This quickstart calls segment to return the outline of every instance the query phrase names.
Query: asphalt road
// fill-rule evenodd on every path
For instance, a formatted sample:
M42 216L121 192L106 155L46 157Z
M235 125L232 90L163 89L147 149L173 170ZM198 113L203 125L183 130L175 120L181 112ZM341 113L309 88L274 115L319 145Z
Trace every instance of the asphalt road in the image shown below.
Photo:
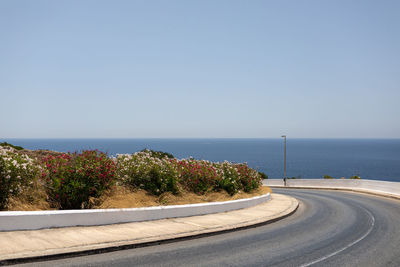
M22 266L400 266L400 201L369 195L337 191L307 190L290 189L286 190L277 189L273 192L286 194L296 197L301 203L297 212L293 215L278 222L249 229L206 237L172 243L94 255L27 264Z

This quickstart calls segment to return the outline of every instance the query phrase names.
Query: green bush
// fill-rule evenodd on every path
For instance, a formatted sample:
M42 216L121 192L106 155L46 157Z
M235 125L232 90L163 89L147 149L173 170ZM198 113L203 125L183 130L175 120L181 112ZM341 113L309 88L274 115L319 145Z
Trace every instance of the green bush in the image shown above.
M357 176L355 175L349 178L350 179L361 179L360 176Z
M261 179L268 179L268 175L263 172L258 172L259 176L260 174Z
M89 200L92 197L98 197L113 184L116 168L114 161L108 157L105 153L94 150L87 150L80 153L71 153L54 156L50 155L44 159L45 172L41 175L45 178L50 199L61 209L75 209L86 208L90 207Z
M171 154L166 152L160 151L156 151L147 149L143 149L143 150L139 152L143 152L150 153L150 156L153 157L161 159L166 158L172 159L175 157Z
M323 178L326 179L332 179L334 178L328 175L324 175Z
M155 152L155 154L148 150L138 152L131 155L118 155L117 159L118 173L121 182L124 184L134 188L141 188L155 195L159 195L165 192L170 192L174 194L179 193L178 180L179 180L177 171L173 163L171 163L167 156L159 158L162 152Z

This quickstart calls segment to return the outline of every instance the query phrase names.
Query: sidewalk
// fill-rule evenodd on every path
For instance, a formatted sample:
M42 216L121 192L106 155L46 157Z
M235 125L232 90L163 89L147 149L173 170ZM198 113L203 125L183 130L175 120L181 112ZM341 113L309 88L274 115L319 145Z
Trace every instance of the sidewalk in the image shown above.
M272 194L271 201L249 208L228 212L198 216L129 223L101 226L79 227L73 227L26 231L20 231L0 232L0 264L19 259L29 259L59 255L87 253L104 250L104 251L117 249L121 247L132 247L159 242L235 229L277 220L293 213L298 208L298 201L291 197L278 194Z

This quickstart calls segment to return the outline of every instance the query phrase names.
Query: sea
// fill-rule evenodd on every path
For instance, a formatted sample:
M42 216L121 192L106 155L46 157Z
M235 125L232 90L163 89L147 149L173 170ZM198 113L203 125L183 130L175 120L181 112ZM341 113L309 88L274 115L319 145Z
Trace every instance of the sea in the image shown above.
M72 152L87 149L98 149L107 153L111 156L118 154L133 153L146 148L170 153L179 159L192 157L196 159L201 159L213 161L247 162L249 166L265 173L271 178L282 178L284 174L284 143L283 139L0 139L0 142L6 142L21 146L28 149L45 149L63 152ZM296 139L287 138L287 177L304 178L322 178L325 174L337 178L343 177L347 178L356 175L364 179L395 181L400 181L400 139Z

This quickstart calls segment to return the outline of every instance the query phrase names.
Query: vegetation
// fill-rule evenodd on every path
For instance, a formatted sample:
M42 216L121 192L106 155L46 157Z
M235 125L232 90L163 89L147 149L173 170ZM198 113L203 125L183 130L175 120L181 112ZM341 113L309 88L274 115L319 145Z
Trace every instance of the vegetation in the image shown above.
M117 155L117 157L109 157L104 153L97 150L85 150L80 153L60 153L52 151L31 151L27 150L19 151L11 146L0 146L0 209L6 209L10 198L15 197L23 198L22 193L40 198L53 208L62 209L70 209L91 208L107 191L107 195L114 186L128 190L133 191L142 189L153 195L158 196L168 193L178 195L183 192L190 192L200 195L210 192L226 191L230 196L240 192L251 192L260 187L263 179L268 175L260 173L244 164L226 162L212 162L203 160L187 159L178 160L168 153L150 150L145 150L132 154Z
M179 173L180 181L184 188L195 193L202 194L216 187L217 182L220 178L215 167L211 163L207 161L200 161L192 159L187 160L176 160L172 162L176 167Z
M144 149L139 152L145 152L150 153L151 158L152 157L161 159L166 158L172 159L175 157L171 154L166 152L150 150L148 149Z
M92 197L99 197L105 190L110 188L114 181L116 169L115 162L104 153L96 150L88 150L81 153L66 153L56 156L51 155L43 160L43 167L42 177L45 181L49 197L56 207L60 209L73 209L86 208L90 207L89 199Z
M177 170L169 161L168 153L156 152L148 150L143 150L143 151L130 155L128 154L118 155L116 160L117 168L117 172L120 183L133 189L138 188L146 190L155 195L159 195L165 192L170 192L175 194L179 191L178 184L179 179Z
M258 172L258 173L261 177L263 179L268 179L268 175L263 172Z
M0 147L0 209L4 209L7 205L8 201L11 196L15 196L24 191L28 186L33 184L34 180L38 175L38 167L31 158L26 155L22 155L13 152L13 149L9 149L4 147Z
M324 175L324 177L322 178L327 179L333 179L335 178L328 175ZM358 176L354 175L354 176L348 178L351 179L361 179L360 176ZM341 177L340 179L345 179L345 177Z
M175 158L170 158L168 153L162 154L149 150L144 150L130 155L118 155L116 160L118 168L118 173L122 184L128 185L132 188L139 188L144 189L156 195L159 195L165 192L177 193L181 190L185 190L199 194L203 194L210 191L215 191L224 190L230 194L233 195L241 190L248 192L259 187L261 184L262 178L257 171L251 169L245 164L234 164L226 161L221 163L210 162L203 160L185 159L179 160Z
M0 146L4 147L9 146L7 147L11 147L17 150L23 150L24 148L20 146L16 146L8 143L6 142L2 142L1 144L0 142Z
M241 187L245 192L249 192L257 188L261 185L262 181L261 177L258 173L258 172L250 168L245 164L241 163L243 164L236 164L235 167L238 170L240 182L241 182Z
M217 180L216 179L216 184L214 185L215 190L224 190L231 195L233 195L237 193L241 188L240 178L240 174L235 166L230 163L226 161L222 163L221 164L220 162L216 168L220 173L221 174Z

